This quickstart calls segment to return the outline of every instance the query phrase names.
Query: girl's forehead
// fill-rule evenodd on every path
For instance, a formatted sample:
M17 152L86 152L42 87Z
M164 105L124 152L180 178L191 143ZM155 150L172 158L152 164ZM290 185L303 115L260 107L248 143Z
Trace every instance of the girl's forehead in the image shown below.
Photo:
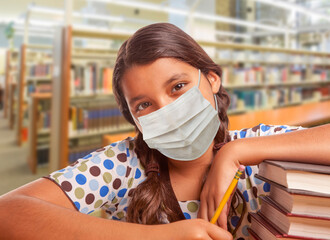
M142 75L146 74L151 75L157 75L160 77L164 76L165 77L168 75L172 74L174 72L190 70L194 68L190 65L186 63L176 59L172 58L160 58L148 64L140 65L134 65L130 68L127 70L125 76L128 72L128 75Z
M194 68L190 65L184 62L171 58L160 58L149 64L143 65L134 65L127 70L123 76L123 89L127 85L145 84L149 84L155 82L159 83L167 80L176 74L180 74L184 73L188 75L194 74L193 73Z

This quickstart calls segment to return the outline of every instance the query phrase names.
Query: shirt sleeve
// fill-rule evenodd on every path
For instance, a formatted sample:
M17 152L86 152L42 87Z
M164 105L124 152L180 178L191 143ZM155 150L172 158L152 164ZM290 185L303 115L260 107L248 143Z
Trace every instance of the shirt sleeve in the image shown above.
M126 140L120 142L114 143L106 147L97 150L80 159L63 169L56 171L45 177L55 182L59 186L72 202L78 211L88 214L106 205L107 208L116 208L121 202L127 201L127 196L132 185L132 181L138 181L143 178L140 165L133 149L133 142Z
M233 140L250 137L266 136L271 135L284 133L305 129L304 127L298 126L278 125L268 125L260 123L260 124L254 127L250 128L244 128L240 130L229 131L232 140Z

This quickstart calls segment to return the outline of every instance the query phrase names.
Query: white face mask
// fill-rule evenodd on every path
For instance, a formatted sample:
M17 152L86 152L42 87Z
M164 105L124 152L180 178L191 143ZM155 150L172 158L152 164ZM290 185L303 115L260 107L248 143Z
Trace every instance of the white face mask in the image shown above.
M220 121L218 115L218 110L216 96L214 95L216 107L216 111L213 107L203 96L199 89L199 87L201 76L201 72L199 69L199 76L198 85L193 87L174 101L158 110L144 116L139 117L137 120L133 117L141 126L144 140L151 149L156 149L164 155L172 159L186 161L195 160L204 154L212 143L220 125Z

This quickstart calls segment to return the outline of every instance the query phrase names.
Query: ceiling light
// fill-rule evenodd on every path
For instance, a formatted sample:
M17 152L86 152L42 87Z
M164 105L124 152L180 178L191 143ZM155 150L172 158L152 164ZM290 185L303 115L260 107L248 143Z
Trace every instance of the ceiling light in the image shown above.
M232 32L224 31L218 31L220 30L216 31L216 34L220 36L226 36L238 38L250 39L251 37L250 35L246 34Z
M277 7L288 10L301 13L307 15L317 18L324 19L328 21L330 21L330 17L329 16L322 13L312 11L305 7L292 3L282 1L266 0L252 0L254 1Z
M231 24L257 28L271 31L282 32L296 33L296 31L286 28L267 25L253 22L245 21L237 19L216 15L206 14L195 12L191 15L195 18L212 21L221 22L225 22ZM177 14L185 16L188 16L189 13L186 11L169 7L154 4L139 2L132 1L128 1L120 0L122 1L108 0L87 0L85 1L98 2L108 3L134 8L138 8L147 10L160 12Z

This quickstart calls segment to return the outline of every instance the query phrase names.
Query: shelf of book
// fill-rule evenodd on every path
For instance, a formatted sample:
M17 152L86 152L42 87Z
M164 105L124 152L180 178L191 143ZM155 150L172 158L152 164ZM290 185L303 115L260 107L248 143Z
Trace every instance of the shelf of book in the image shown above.
M26 77L26 82L28 83L32 82L45 81L51 81L52 79L52 77L50 76L31 76Z
M224 87L226 90L237 89L241 89L260 88L269 88L284 87L303 86L323 86L330 85L330 80L325 80L327 81L315 81L295 82L291 82L279 83L259 84L244 84L238 85L240 84L233 85L235 84L230 84L224 85Z
M124 126L116 127L115 126L99 130L98 128L97 130L88 132L89 131L83 132L74 132L70 134L69 135L69 139L73 139L78 138L87 137L99 135L112 134L116 134L126 132L130 132L134 130L134 127L130 124L125 124Z
M19 147L24 142L28 140L28 131L29 113L27 105L29 104L31 94L37 92L43 93L44 92L51 92L52 70L53 72L52 61L52 57L51 53L52 47L47 45L40 45L22 44L20 51L20 55L19 70L20 74L17 88L18 90L17 108L16 135L16 140Z
M16 94L17 88L17 84L16 82L12 82L9 84L8 99L8 104L9 114L8 112L9 118L8 117L9 123L9 127L10 129L14 129L15 124L15 110L17 103L16 97L14 97L18 94Z
M60 70L54 74L54 86L52 98L52 117L50 150L51 148L49 167L50 171L58 169L66 166L71 162L94 150L103 146L102 141L103 135L110 134L121 134L127 132L131 132L133 128L124 119L117 107L112 92L112 73L117 50L108 48L104 48L76 47L72 45L76 37L80 38L115 39L124 39L121 34L110 34L99 33L95 35L91 32L72 29L70 27L57 30L58 44L54 46L54 67Z
M28 164L32 173L34 174L36 173L38 164L48 162L49 145L50 121L50 107L51 93L31 93L31 100L29 108L29 121L28 144Z
M17 81L17 72L18 74L17 65L19 55L17 50L7 50L6 55L6 60L5 67L6 65L5 72L5 82L4 91L5 89L4 96L4 107L3 105L4 111L4 118L6 118L11 115L13 105L11 103L11 95L10 90L12 89L12 85L16 83ZM10 119L9 121L9 126L12 124Z

